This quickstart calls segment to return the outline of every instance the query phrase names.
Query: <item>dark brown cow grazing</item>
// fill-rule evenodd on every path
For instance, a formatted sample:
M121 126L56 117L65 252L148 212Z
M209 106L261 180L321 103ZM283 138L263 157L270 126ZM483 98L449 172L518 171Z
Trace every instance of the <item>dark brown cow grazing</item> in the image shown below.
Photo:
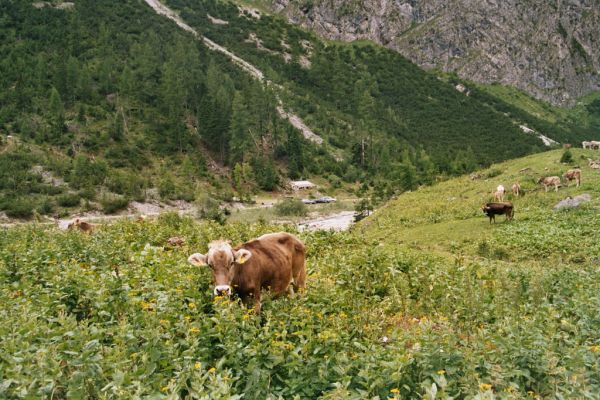
M565 173L563 175L567 182L567 186L570 181L575 180L576 182L576 186L578 187L580 186L581 178L581 170L577 169L571 169L573 170L569 170Z
M211 267L215 284L214 295L231 295L233 290L246 305L254 303L256 313L260 312L261 305L260 300L262 288L270 289L275 295L285 294L290 288L290 283L294 289L303 289L305 285L306 275L304 263L305 259L305 248L303 243L293 235L283 232L264 235L234 248L226 241L219 240L210 243L208 253L204 255L199 253L192 254L188 259L191 264L199 266L207 264Z
M504 203L486 203L482 208L484 214L488 216L490 220L490 225L493 219L495 224L495 216L498 215L502 215L502 214L506 215L506 220L512 220L514 215L514 211L513 204L509 202Z
M95 227L93 224L83 221L81 221L78 217L74 222L70 223L67 227L69 230L78 229L84 232L89 233L93 233Z

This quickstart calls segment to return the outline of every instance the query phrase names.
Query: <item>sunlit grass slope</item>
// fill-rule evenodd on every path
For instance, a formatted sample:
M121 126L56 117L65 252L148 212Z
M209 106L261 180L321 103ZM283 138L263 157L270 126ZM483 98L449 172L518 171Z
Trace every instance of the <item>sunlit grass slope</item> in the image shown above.
M206 251L208 241L223 237L238 243L265 233L293 227L236 224L221 226L168 215L142 223L124 221L101 227L93 236L30 225L0 231L0 398L197 399L457 399L596 398L600 390L600 251L597 236L600 226L597 209L600 178L582 162L584 184L579 188L562 189L558 194L534 192L536 173L559 173L568 167L559 164L560 150L497 165L481 173L493 177L472 181L467 176L401 196L349 233L300 233L308 248L308 281L305 293L291 298L265 299L261 316L254 315L236 302L212 296L210 269L191 266L185 260L191 252ZM479 209L499 182L508 185L517 178L528 193L515 201L515 221L490 225ZM562 197L586 192L595 200L578 210L553 213L550 207ZM165 242L174 234L185 238L184 246L171 248ZM574 150L576 160L591 153ZM531 167L530 175L518 171Z
M574 161L571 165L559 163L563 150L555 150L505 162L477 172L480 177L472 180L473 174L450 180L403 195L390 202L357 228L366 237L377 240L389 247L401 245L411 248L434 250L447 254L465 253L473 255L490 240L502 245L503 241L508 252L519 238L529 234L528 230L547 233L547 240L564 241L561 249L579 241L578 250L590 243L590 250L598 248L598 241L592 231L584 229L574 238L571 229L559 229L565 221L582 226L598 223L598 211L592 208L600 204L600 171L589 168L587 158L599 158L600 153L592 150L571 149ZM497 224L490 226L481 209L483 204L493 200L493 192L500 183L509 191L505 200L513 202L515 209L515 220L511 223L504 223L504 216L497 217ZM565 182L557 193L552 190L547 193L536 181L543 176L562 175L566 170L579 166L582 171L582 184L578 189L573 181L568 188ZM586 193L592 195L592 201L581 206L581 210L573 211L552 212L553 206L564 198ZM524 192L523 196L516 198L509 192L513 182L519 182ZM517 246L504 256L513 259L523 257ZM547 256L561 256L549 248Z

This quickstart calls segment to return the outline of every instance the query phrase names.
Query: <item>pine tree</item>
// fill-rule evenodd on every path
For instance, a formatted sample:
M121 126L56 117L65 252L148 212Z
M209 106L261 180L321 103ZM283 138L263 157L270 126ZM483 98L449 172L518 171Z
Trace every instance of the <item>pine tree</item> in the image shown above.
M50 91L49 106L48 105L49 116L48 116L50 127L50 133L51 139L55 142L59 141L61 137L66 130L65 121L64 110L64 106L59 93L56 88L52 87Z
M250 157L251 149L248 129L250 117L244 98L240 92L236 92L233 102L232 109L232 116L229 131L229 146L230 152L229 157L231 165L242 162Z

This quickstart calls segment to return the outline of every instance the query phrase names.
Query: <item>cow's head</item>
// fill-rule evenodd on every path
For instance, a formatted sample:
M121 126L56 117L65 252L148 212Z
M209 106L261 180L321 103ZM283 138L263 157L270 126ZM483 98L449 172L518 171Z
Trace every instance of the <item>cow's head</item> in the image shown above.
M236 267L244 263L252 256L251 252L245 249L234 250L228 242L220 240L218 241L210 242L208 251L206 255L199 253L192 254L188 259L189 264L199 266L208 265L212 270L215 286L214 295L231 295L232 291L231 285L234 275Z

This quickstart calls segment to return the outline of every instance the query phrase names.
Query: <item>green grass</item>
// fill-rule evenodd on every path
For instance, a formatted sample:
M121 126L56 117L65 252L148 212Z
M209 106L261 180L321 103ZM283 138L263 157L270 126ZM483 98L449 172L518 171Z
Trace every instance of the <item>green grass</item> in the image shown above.
M533 177L519 172L524 166L539 171L557 172L567 168L556 163L561 151L553 151L493 166L493 179L471 181L467 176L403 195L381 209L350 233L306 232L298 234L307 246L307 288L303 294L275 300L267 296L258 317L235 301L212 297L211 269L191 266L185 261L192 252L206 252L208 241L226 237L236 244L269 232L294 229L282 225L200 223L170 213L146 222L122 221L100 227L92 236L34 224L0 230L0 392L1 399L37 398L268 399L354 399L471 398L475 399L594 398L600 391L600 260L598 211L588 205L576 210L554 213L549 209L559 198L584 192L591 194L598 205L600 174L583 166L584 186L547 194L534 190ZM478 208L496 185L518 178L529 192L517 201L515 221L490 225ZM186 238L183 246L173 248L165 244L172 235ZM592 153L574 149L575 158Z
M357 229L371 239L393 246L399 243L411 244L423 248L450 251L456 248L456 243L472 243L473 239L489 237L497 226L490 227L487 219L480 209L485 202L493 201L492 193L500 183L509 191L513 182L519 181L526 195L514 199L510 193L506 198L514 202L515 210L514 225L538 212L551 213L552 206L566 197L588 192L594 199L590 205L598 205L600 192L600 173L587 167L587 158L597 157L598 153L590 150L572 149L575 162L582 170L582 185L577 189L573 182L570 187L563 186L557 194L553 191L546 193L536 182L540 176L560 175L573 166L558 163L563 150L556 150L494 165L488 169L479 171L483 178L474 180L467 176L451 180L429 187L423 187L414 192L403 195L383 207L377 214L360 224ZM503 224L504 217L498 217L496 225ZM492 176L501 171L500 175L489 178L484 178L493 171Z

